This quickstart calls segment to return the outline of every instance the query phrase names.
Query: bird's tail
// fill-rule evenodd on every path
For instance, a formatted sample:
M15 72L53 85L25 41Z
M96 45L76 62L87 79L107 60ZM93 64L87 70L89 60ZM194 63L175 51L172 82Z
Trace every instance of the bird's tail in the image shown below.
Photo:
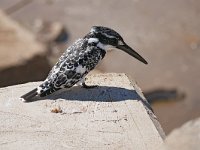
M37 88L34 89L27 93L21 96L20 99L24 102L31 102L33 98L34 98L38 95L37 90Z

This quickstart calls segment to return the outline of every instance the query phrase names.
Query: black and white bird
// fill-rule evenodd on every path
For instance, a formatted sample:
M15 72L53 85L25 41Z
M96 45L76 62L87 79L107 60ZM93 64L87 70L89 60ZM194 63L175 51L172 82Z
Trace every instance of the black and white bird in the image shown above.
M97 64L103 59L107 51L107 50L115 48L120 49L124 51L130 55L136 58L145 64L148 62L143 58L136 52L124 42L123 38L114 30L106 27L98 26L93 26L88 34L84 37L79 39L72 45L67 49L59 59L59 60L52 69L44 82L36 88L24 95L20 98L22 101L27 102L31 101L35 97L43 97L48 95L58 90L65 88L70 88L76 84L81 85L86 88L90 88L94 86L89 86L85 84L85 77L90 71L94 69Z

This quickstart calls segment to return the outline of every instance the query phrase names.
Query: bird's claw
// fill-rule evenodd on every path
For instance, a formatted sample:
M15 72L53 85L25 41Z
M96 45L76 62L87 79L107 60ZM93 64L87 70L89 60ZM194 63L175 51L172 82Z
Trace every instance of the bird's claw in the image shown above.
M83 84L82 82L82 87L88 89L95 88L99 86L97 85L88 85L84 82Z

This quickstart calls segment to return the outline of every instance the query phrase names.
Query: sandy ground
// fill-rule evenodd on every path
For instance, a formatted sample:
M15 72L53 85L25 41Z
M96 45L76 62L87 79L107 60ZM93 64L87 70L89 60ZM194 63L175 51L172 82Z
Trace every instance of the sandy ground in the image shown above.
M102 71L109 72L124 72L135 77L135 78L143 90L150 90L160 88L176 88L186 93L186 99L181 102L175 103L154 105L155 111L167 133L184 122L200 115L200 106L198 93L200 88L200 82L198 79L200 75L199 67L200 63L200 50L199 46L200 40L200 22L198 18L200 18L200 1L194 0L177 0L173 1L157 0L148 1L146 0L132 0L120 1L110 0L105 2L100 0L87 0L81 1L67 0L69 1L61 0L57 1L47 0L33 0L24 7L10 14L10 16L24 25L29 26L39 19L54 21L59 21L65 24L70 34L70 40L66 46L89 31L92 25L102 25L111 27L121 33L127 43L134 48L150 62L148 66L139 63L124 53L117 51L108 56L105 60L99 67ZM6 10L20 0L0 0L0 8Z

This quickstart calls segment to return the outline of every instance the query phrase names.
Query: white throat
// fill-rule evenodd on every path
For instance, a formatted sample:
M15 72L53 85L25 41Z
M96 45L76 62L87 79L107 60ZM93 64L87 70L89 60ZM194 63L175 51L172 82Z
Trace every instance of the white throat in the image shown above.
M111 45L106 45L100 42L97 44L97 48L98 47L106 51L109 50L113 49L115 47Z
M88 41L88 43L96 43L98 48L100 48L106 51L114 48L115 47L111 45L107 45L100 42L98 38L89 38Z

